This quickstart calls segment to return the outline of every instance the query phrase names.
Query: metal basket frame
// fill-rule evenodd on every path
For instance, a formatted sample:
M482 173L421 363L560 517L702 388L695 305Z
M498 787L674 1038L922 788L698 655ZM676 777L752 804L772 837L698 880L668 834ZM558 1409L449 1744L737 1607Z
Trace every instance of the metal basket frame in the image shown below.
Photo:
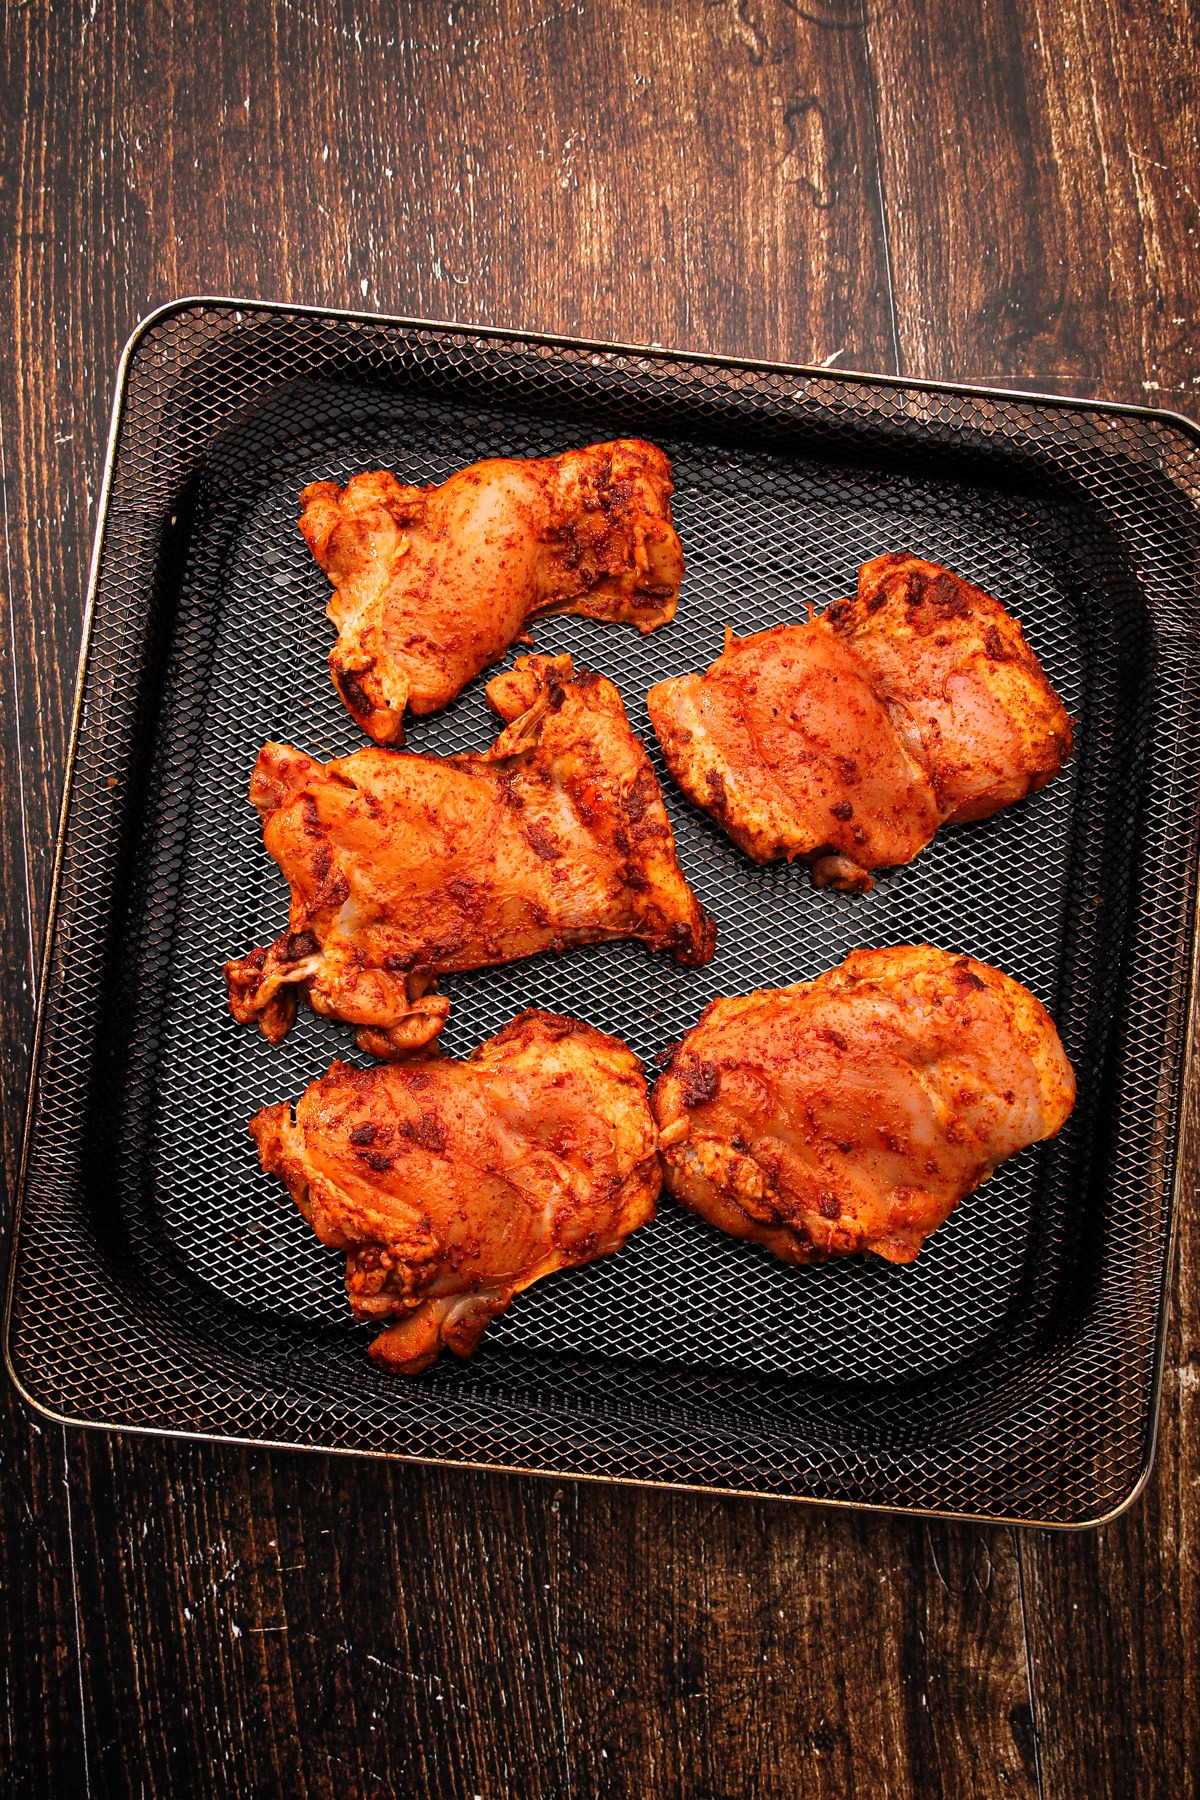
M1131 1502L1153 1457L1179 1182L1181 1099L1192 1064L1200 725L1200 428L1157 410L232 299L187 298L141 323L121 357L98 516L37 1013L5 1332L9 1371L31 1405L67 1423L1046 1525L1094 1525ZM219 768L238 766L238 699L204 686L237 668L216 642L224 618L253 619L243 524L278 530L290 458L337 457L395 415L383 438L403 456L402 424L429 445L477 442L489 415L517 443L562 442L569 418L623 425L694 450L698 617L717 619L723 585L754 615L756 580L780 603L794 560L770 523L829 505L814 531L841 554L860 528L837 522L845 501L895 517L910 493L917 536L937 526L962 544L994 508L1021 568L1046 568L1037 622L1082 685L1085 753L1042 817L1028 810L885 881L882 918L945 937L945 884L969 871L979 917L964 902L962 932L988 934L989 865L1025 857L1038 916L1023 922L1017 897L998 937L1018 964L1026 927L1042 999L1059 1003L1083 1078L1075 1135L1018 1159L929 1288L951 1306L965 1346L990 1230L1011 1290L989 1340L946 1370L873 1365L865 1329L877 1300L894 1356L920 1340L898 1294L853 1273L807 1293L834 1375L766 1342L794 1297L741 1246L670 1218L643 1258L557 1278L545 1300L491 1329L477 1358L405 1384L366 1364L361 1333L318 1305L305 1322L299 1240L278 1237L279 1306L237 1300L242 1246L199 1268L194 1236L219 1209L220 1160L201 1199L188 1190L180 1099L223 1031L172 962L202 940L191 833L224 831ZM768 873L746 901L720 835L668 792L686 874L700 867L721 908L747 907L743 987L766 983L773 906L788 910L780 941L846 948L868 915L829 895L815 911L790 875ZM455 989L466 1045L541 983L587 993L647 1051L654 1028L629 996L601 996L612 970L639 984L644 966L632 951ZM713 1298L678 1296L681 1348L631 1327L626 1354L614 1353L629 1310L670 1285L673 1269L713 1284ZM624 663L631 715L645 653L567 621L552 646ZM469 699L420 748L484 742ZM656 1010L677 1033L701 990L661 985ZM722 507L742 559L761 571L721 562ZM1079 618L1055 620L1056 597L1085 587ZM278 577L286 603L305 599L291 563ZM686 1340L699 1321L716 1335L708 1355ZM207 775L184 767L199 743Z

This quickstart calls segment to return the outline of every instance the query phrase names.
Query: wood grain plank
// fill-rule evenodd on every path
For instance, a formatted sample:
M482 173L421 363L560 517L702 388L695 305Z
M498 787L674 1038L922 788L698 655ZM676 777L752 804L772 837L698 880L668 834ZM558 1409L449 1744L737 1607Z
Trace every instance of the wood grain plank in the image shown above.
M571 1783L564 1756L545 1555L545 1485L309 1457L246 1452L233 1447L102 1440L78 1474L80 1590L89 1639L92 1754L98 1787L106 1793L236 1792L331 1796L566 1793ZM130 1716L137 1719L139 1758L130 1759Z
M1200 410L1200 337L1195 306L1200 209L1197 163L1197 14L1188 0L1009 0L978 6L959 0L927 0L902 8L865 0L880 114L882 165L904 372L928 378L984 382Z
M868 2L903 364L911 373L1040 387L1168 406L1200 416L1200 182L1200 16L1178 0L1078 0L1066 7L1039 0L978 8L937 2L892 8ZM1168 1337L1158 1458L1148 1489L1127 1515L1102 1532L1076 1538L1025 1534L1020 1549L1046 1791L1153 1795L1193 1792L1200 1764L1200 1527L1198 1371L1200 1367L1200 1233L1193 1199L1200 1140L1196 1094L1190 1094L1183 1160L1185 1199Z
M0 1399L0 1723L0 1791L15 1796L87 1791L87 1778L65 1441L62 1429L33 1420L5 1378ZM0 1270L7 1272L14 1184L19 1163L35 980L35 953L30 901L29 837L23 797L27 786L17 721L16 618L28 612L18 586L25 578L25 545L11 514L21 451L13 420L12 365L6 361L0 406L0 790L6 799L0 831L0 1121L4 1182L0 1194ZM12 197L20 192L25 145L14 125L20 118L21 69L6 52L0 53L0 193ZM0 218L0 242L15 286L24 252L21 215Z
M31 1418L6 1380L0 1398L0 1648L4 1676L0 1697L0 1792L12 1797L87 1793L87 1764L82 1712L69 1511L66 1492L67 1460L63 1429Z
M832 1800L911 1794L1032 1795L1038 1793L1029 1694L1022 1657L1016 1556L1010 1533L865 1518L766 1504L590 1491L568 1486L557 1494L564 1573L561 1656L577 1796L701 1794L713 1800L801 1796Z
M1012 1649L1017 1567L1009 1534L844 1519L807 1510L238 1451L99 1440L78 1489L80 1595L89 1630L91 1753L100 1792L176 1792L184 1771L201 1792L522 1796L868 1796L966 1792L982 1796L1036 1794L1027 1688ZM130 1712L137 1712L139 1758L130 1760Z
M0 1707L0 1791L13 1796L85 1790L87 1777L64 1434L60 1428L32 1420L6 1379L0 1399L0 1664L4 1676ZM26 784L16 720L16 616L25 611L16 591L24 567L23 545L14 545L11 503L10 459L16 448L7 387L0 392L0 786L6 800L0 837L0 1138L5 1182L0 1193L0 1269L7 1271L14 1184L19 1164L35 980L35 954L30 905L29 843L23 797ZM13 194L18 187L22 148L12 130L0 122L0 193ZM0 121L16 118L11 61L0 56ZM14 270L20 251L11 243L6 265Z

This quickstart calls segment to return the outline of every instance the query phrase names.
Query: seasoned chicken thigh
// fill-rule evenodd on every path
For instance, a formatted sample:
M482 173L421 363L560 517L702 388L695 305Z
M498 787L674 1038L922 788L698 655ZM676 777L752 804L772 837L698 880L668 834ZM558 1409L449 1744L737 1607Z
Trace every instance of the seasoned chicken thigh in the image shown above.
M718 1228L759 1243L786 1262L807 1263L862 1251L899 1263L914 1261L923 1241L1008 1156L1059 1131L1075 1104L1074 1074L1046 1009L1025 987L982 962L926 946L854 951L841 966L805 984L715 1000L673 1052L652 1095L669 1192Z
M491 680L487 698L508 725L490 751L436 759L372 747L324 765L286 745L267 744L259 754L250 794L262 817L265 843L292 889L288 927L273 944L225 965L232 1014L243 1023L256 1019L270 1041L279 1041L294 1019L296 989L304 989L314 1010L354 1024L362 1048L385 1057L404 1055L427 1044L442 1028L450 1002L432 991L438 974L509 962L548 948L634 938L692 965L708 961L715 949L715 929L681 873L660 789L613 684L588 670L575 675L571 659L532 656Z
M737 640L727 630L725 651L703 676L685 675L656 684L647 697L650 716L672 775L688 797L714 815L738 845L759 863L783 856L810 861L815 885L867 892L875 868L910 862L941 826L981 818L1043 786L1072 754L1072 723L1023 636L1020 624L987 594L937 565L896 554L862 566L857 600L835 603L823 616Z
M935 833L940 818L935 792L921 760L918 736L903 714L881 701L853 652L819 619L807 624L781 627L738 640L727 630L725 652L703 676L690 674L657 684L648 695L649 714L672 774L687 795L712 813L746 854L762 864L782 856L812 860L817 884L837 883L843 867L855 871L910 861Z
M360 1070L338 1062L295 1103L266 1107L249 1124L264 1169L281 1177L322 1243L345 1252L347 1295L356 1318L386 1324L369 1353L387 1368L413 1375L432 1363L444 1344L461 1357L472 1353L489 1321L507 1308L515 1294L551 1272L618 1251L632 1231L652 1218L662 1179L642 1066L623 1043L571 1018L529 1010L461 1062L439 1059Z
M332 675L345 704L370 737L383 744L402 744L404 709L425 715L441 708L521 635L527 620L554 612L632 623L644 633L673 618L683 571L682 549L671 520L670 462L657 447L637 439L622 439L542 459L489 459L463 469L438 487L403 486L385 470L357 475L342 489L326 481L303 490L300 529L335 590L327 612L340 634L330 657Z
M984 818L1044 786L1068 761L1073 749L1073 726L1016 620L991 595L938 565L903 553L889 553L861 566L856 598L831 605L823 617L863 663L883 701L916 723L924 762L937 795L942 822L956 824Z

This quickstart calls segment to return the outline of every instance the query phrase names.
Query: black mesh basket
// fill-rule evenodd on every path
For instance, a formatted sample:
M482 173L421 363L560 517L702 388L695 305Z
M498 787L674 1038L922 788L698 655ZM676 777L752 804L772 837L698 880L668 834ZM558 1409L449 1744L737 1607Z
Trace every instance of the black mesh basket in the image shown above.
M1200 737L1196 586L1200 432L1161 414L233 302L192 300L165 308L136 333L121 374L43 1000L9 1322L9 1366L36 1406L74 1422L1056 1524L1107 1517L1134 1494L1152 1455L1189 1018ZM280 1186L260 1173L245 1122L266 1101L293 1097L337 1055L356 1056L348 1029L305 1012L279 1049L227 1016L220 962L276 935L287 899L245 794L258 745L274 736L328 758L362 742L328 680L327 584L296 531L300 487L382 464L407 481L438 480L482 454L539 454L630 432L652 437L672 457L688 570L676 622L643 640L626 628L568 619L538 625L537 644L611 675L657 761L643 701L651 682L712 661L726 623L745 634L853 592L859 562L890 548L926 554L979 582L1014 610L1079 727L1076 758L1046 791L988 821L949 831L866 898L814 892L803 867L755 868L660 773L684 870L721 927L716 961L693 971L634 946L599 946L452 979L446 1049L461 1055L528 1004L572 1013L624 1038L647 1060L689 1028L711 996L811 977L859 946L923 941L979 956L1028 984L1053 1012L1079 1076L1079 1104L1058 1141L1018 1156L962 1205L908 1269L862 1260L798 1270L723 1236L669 1201L618 1257L547 1279L519 1297L465 1364L447 1356L415 1381L389 1377L372 1365L344 1301L341 1257L319 1245ZM496 732L478 681L440 716L411 724L411 747L439 753L487 745Z

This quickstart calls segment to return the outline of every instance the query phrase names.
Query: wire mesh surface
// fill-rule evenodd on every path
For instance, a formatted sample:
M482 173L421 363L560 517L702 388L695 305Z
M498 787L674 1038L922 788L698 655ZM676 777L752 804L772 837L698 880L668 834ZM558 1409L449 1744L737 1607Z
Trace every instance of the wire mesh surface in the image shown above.
M1195 441L1166 419L326 315L207 302L170 309L142 333L131 358L99 573L15 1278L9 1353L21 1384L41 1404L73 1419L1069 1524L1106 1513L1130 1494L1150 1452L1190 975L1197 778ZM599 946L448 979L447 1051L462 1055L528 1004L570 1013L625 1038L647 1061L686 1031L712 996L810 978L859 946L923 941L970 953L1023 980L1052 1010L1080 1079L1077 1110L1056 1143L1023 1153L968 1199L907 1269L864 1260L790 1269L664 1200L619 1256L536 1283L488 1331L477 1355L405 1382L375 1369L345 1305L342 1256L321 1247L280 1185L261 1173L245 1124L262 1103L295 1096L338 1055L363 1062L347 1028L304 1010L279 1048L228 1017L220 962L278 935L288 900L245 793L259 745L278 737L326 759L363 743L328 679L327 584L295 528L302 485L385 465L403 481L440 480L477 456L539 454L636 431L671 455L687 572L676 621L643 640L627 628L564 618L536 625L537 644L611 676L657 765L684 870L721 930L715 962L688 970L639 946ZM669 783L645 716L647 687L717 656L725 623L743 635L854 592L859 563L892 548L944 561L1011 607L1078 724L1076 758L1045 792L989 821L949 831L865 897L814 891L803 867L756 868ZM485 747L496 734L479 680L440 716L410 722L409 747L435 753Z

